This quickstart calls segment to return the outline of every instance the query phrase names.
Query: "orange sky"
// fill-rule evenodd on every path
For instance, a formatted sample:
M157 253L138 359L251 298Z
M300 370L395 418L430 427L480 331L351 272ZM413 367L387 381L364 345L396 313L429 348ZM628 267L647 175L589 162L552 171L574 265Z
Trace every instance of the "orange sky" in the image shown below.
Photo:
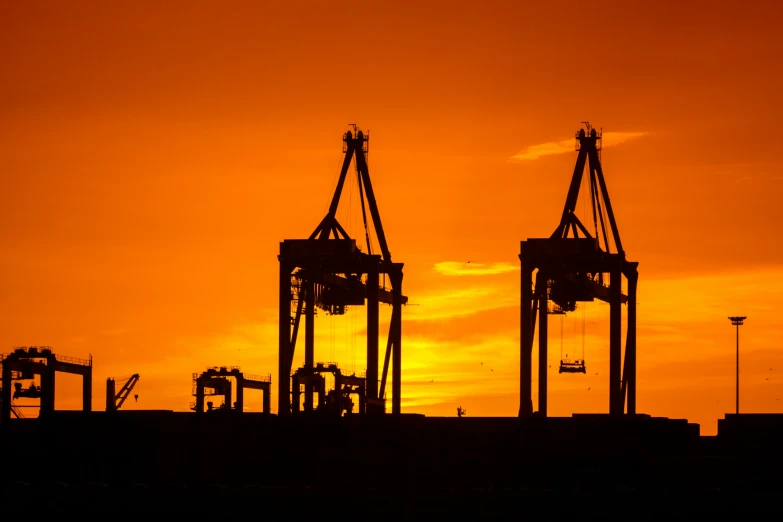
M95 356L94 403L102 409L105 377L141 373L140 400L124 407L187 409L192 373L213 365L240 365L248 373L277 375L277 253L281 239L307 237L325 213L341 160L341 134L354 122L371 131L370 169L393 258L405 263L405 291L412 304L403 313L403 411L452 416L460 404L472 415L516 415L518 408L519 240L550 235L558 222L576 156L568 142L584 119L605 130L604 171L628 258L639 262L639 411L700 422L703 433L715 433L716 419L733 409L734 333L726 317L737 313L750 317L741 331L743 411L783 411L783 354L781 350L783 275L778 208L783 192L778 125L783 118L778 3L746 2L740 7L711 2L597 3L586 9L558 2L404 2L345 4L329 2L71 2L4 3L0 10L0 271L0 347L43 344L66 356ZM550 415L608 411L608 306L592 303L584 307L587 376L550 375ZM318 317L316 358L362 370L362 308L340 318ZM582 311L564 318L563 346L582 347ZM61 378L57 407L78 408L77 379ZM354 237L362 237L356 197L349 211L347 198L338 217ZM454 271L465 261L500 267L495 274ZM560 324L555 317L550 328L553 367L559 355Z

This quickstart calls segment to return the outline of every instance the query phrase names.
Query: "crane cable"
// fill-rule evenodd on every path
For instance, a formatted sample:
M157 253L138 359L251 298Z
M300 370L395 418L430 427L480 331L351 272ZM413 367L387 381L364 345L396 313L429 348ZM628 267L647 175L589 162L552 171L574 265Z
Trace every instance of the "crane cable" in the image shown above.
M572 354L574 354L574 360L576 357L575 358L576 343L576 337L577 329L576 331L577 323L576 318L574 318L573 323L572 322L573 326L572 347Z
M582 352L581 357L582 363L584 366L585 356L585 327L586 305L587 305L586 301L582 307Z
M563 341L564 319L564 315L566 314L561 314L560 317L560 357L561 363L563 360Z

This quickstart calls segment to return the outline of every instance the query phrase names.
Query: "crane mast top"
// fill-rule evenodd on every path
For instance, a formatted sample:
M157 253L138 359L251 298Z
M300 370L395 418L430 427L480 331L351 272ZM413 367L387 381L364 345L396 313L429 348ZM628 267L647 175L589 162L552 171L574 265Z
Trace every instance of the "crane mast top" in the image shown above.
M381 254L381 260L385 263L392 262L381 220L374 191L371 183L367 161L369 134L357 128L356 124L351 124L355 132L347 131L343 136L343 152L345 156L335 191L327 214L312 233L308 239L351 239L336 217L337 210L351 163L354 161L368 251L371 255L371 244L369 234L369 223L367 217L367 208L369 207L371 221L376 234Z
M600 156L602 133L591 126L589 122L582 122L586 128L578 131L575 136L578 155L567 197L559 225L550 238L568 238L570 233L572 238L579 238L581 233L583 238L596 239L598 248L607 253L612 253L612 243L616 254L625 255L602 169ZM593 230L592 234L575 214L577 202L585 171L586 166L590 196L590 212L592 219Z

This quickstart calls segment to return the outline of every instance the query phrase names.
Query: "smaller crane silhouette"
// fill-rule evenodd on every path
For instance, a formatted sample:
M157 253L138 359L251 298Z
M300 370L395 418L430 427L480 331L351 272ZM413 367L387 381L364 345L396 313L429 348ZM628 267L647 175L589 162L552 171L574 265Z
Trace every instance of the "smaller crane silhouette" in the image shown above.
M457 413L458 417L461 417L466 414L466 410L464 410L460 405L457 409Z

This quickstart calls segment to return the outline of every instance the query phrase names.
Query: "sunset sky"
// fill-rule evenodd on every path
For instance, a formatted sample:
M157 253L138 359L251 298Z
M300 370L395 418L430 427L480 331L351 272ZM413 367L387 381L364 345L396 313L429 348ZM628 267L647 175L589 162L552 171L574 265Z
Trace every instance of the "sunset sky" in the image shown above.
M4 2L0 10L0 353L21 345L50 345L58 355L94 358L93 407L103 410L105 378L140 373L139 400L124 408L186 410L191 399L191 374L215 365L239 365L247 373L277 375L277 256L280 240L307 237L325 215L342 159L341 138L351 122L370 132L369 168L393 259L405 263L404 291L412 304L403 310L403 411L452 416L461 405L469 416L517 415L519 404L519 241L549 235L557 227L576 157L573 136L584 120L605 131L604 171L627 257L639 262L638 349L638 412L697 421L704 435L716 433L717 419L734 409L735 332L726 316L749 316L740 332L742 410L783 413L783 243L781 237L783 84L779 2L659 2L463 2L81 2ZM595 301L562 319L562 349L585 350L588 375L557 375L561 341L560 317L550 318L550 415L608 411L608 306ZM316 359L363 371L364 308L352 308L345 317L317 317ZM349 184L337 218L358 242L363 236L356 184ZM79 408L78 377L59 376L57 408ZM261 397L247 393L248 410L260 410ZM391 308L381 307L384 341Z

